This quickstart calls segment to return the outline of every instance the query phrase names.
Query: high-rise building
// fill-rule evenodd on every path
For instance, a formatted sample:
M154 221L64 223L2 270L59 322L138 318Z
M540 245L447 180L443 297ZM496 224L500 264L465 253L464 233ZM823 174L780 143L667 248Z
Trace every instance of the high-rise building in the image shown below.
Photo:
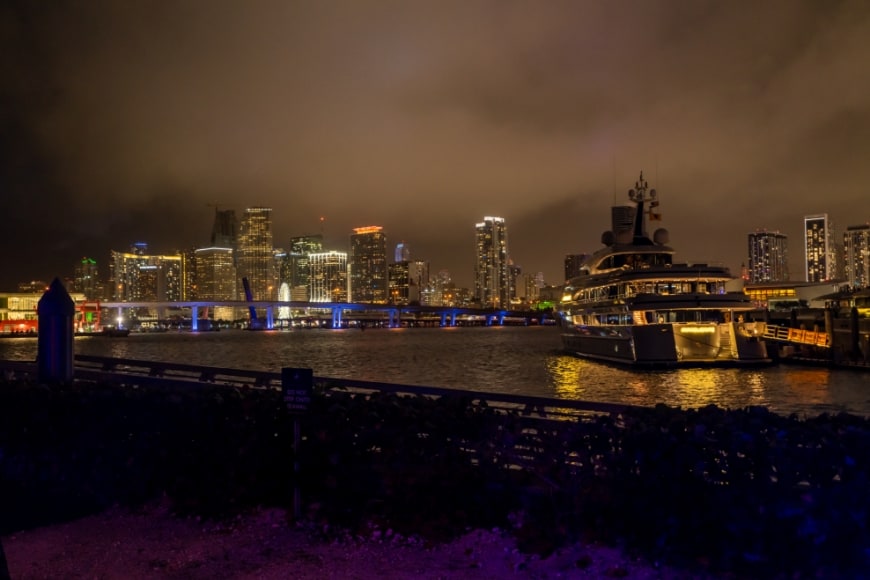
M286 280L290 289L292 301L309 301L309 281L310 277L309 254L323 252L323 236L319 234L294 237L290 238L290 249L287 255L288 279Z
M236 259L239 277L248 279L254 300L274 300L277 292L276 274L274 265L271 208L259 207L246 208L241 224L238 239L238 249Z
M764 230L759 230L748 234L748 254L749 258L748 273L748 278L751 283L789 281L787 245L787 235L777 232L771 232Z
M229 248L235 249L237 245L238 233L239 233L237 220L234 210L220 210L216 208L215 215L210 242L211 247Z
M507 230L504 218L486 216L484 221L476 224L476 245L475 284L474 293L476 302L485 307L508 307L510 300L510 281L508 269L508 253Z
M870 287L870 224L848 226L844 236L844 256L845 278L853 288L863 288Z
M523 295L522 297L527 304L531 304L537 302L540 288L538 281L538 277L541 276L540 271L537 275L527 274L523 278Z
M580 268L582 263L588 256L588 254L570 254L565 256L564 263L564 269L565 281L569 280L580 275Z
M196 300L198 296L197 291L197 279L196 260L197 256L195 247L180 252L182 260L181 271L182 280L181 289L181 300Z
M85 257L75 267L73 288L77 292L83 293L87 300L97 300L102 298L102 285L99 279L97 264L95 260L91 258Z
M394 254L394 262L398 263L401 262L405 262L410 260L410 249L409 245L404 242L399 242L396 246Z
M307 235L294 237L290 238L290 252L300 254L308 254L321 252L323 247L323 237L320 233L313 235Z
M389 303L404 305L415 303L422 303L423 294L429 286L429 263L421 261L412 261L404 260L389 265Z
M195 250L196 260L197 298L201 300L213 300L217 301L237 299L239 285L234 262L233 249L224 247L208 247Z
M388 278L386 252L386 237L382 227L378 226L368 226L354 229L350 237L350 302L383 304L387 302L387 282Z
M513 263L513 261L509 259L508 268L508 285L509 289L508 294L509 303L514 302L518 297L519 291L518 286L518 282L522 273L522 267Z
M349 291L348 268L348 256L345 252L330 251L309 254L310 277L309 282L309 301L314 302L348 302Z
M182 258L181 254L167 255L150 255L142 252L147 251L147 244L135 244L133 252L111 251L110 276L113 289L112 294L113 300L121 302L156 301L179 301L183 299L182 284Z
M834 241L833 227L827 214L807 215L804 219L805 247L805 278L807 282L823 282L837 279L837 261L836 248Z

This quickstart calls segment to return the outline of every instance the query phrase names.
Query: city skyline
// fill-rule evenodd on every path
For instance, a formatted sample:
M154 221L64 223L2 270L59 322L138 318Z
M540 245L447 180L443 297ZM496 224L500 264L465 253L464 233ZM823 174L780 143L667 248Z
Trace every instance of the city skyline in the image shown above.
M0 8L0 61L9 72L0 79L0 209L6 218L3 246L22 266L3 271L0 288L13 288L18 282L69 275L83 255L107 262L110 250L122 250L141 239L163 252L203 245L209 238L215 208L273 207L275 246L286 247L289 237L323 232L325 247L343 247L352 228L372 223L383 224L391 247L403 240L435 269L448 269L459 286L474 285L474 222L484 215L501 215L511 226L511 259L527 273L542 271L548 283L561 283L565 255L595 252L614 203L623 203L640 170L661 196L662 226L669 230L677 261L724 262L736 277L746 260L746 234L761 229L783 232L793 242L788 264L793 280L802 269L803 216L827 213L838 233L870 221L867 159L870 152L870 84L864 63L870 54L870 6L860 2L688 3L630 2L613 5L579 2L549 4L342 2L292 6L282 2L85 5L42 6L13 1Z

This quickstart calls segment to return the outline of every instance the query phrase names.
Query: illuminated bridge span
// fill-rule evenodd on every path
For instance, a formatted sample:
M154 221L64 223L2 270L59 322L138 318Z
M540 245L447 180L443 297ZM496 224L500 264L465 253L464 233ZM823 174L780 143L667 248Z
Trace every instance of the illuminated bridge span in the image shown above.
M825 332L820 332L770 325L766 325L763 336L767 340L814 346L819 347L831 347L831 339L829 334Z
M85 307L116 310L118 318L124 319L124 311L136 308L165 309L190 309L191 329L197 331L200 311L219 307L264 310L266 315L262 323L263 329L274 329L276 320L275 311L279 311L331 312L331 328L341 328L343 319L348 311L360 313L375 313L383 316L390 328L400 326L403 315L424 316L440 319L440 326L456 326L458 317L462 316L475 317L484 320L486 325L503 325L506 319L515 318L524 319L527 323L531 320L541 320L545 315L539 312L486 308L444 307L433 306L354 303L279 301L185 301L181 302L167 301L146 301L141 302L114 302L86 303Z

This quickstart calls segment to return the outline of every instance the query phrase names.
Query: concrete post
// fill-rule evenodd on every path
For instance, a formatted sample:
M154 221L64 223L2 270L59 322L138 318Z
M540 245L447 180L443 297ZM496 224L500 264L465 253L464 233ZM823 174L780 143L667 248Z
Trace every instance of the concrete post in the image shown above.
M40 299L37 306L38 322L38 338L37 359L39 382L71 382L73 378L73 365L74 351L73 347L75 306L73 301L59 279L55 278L48 289Z

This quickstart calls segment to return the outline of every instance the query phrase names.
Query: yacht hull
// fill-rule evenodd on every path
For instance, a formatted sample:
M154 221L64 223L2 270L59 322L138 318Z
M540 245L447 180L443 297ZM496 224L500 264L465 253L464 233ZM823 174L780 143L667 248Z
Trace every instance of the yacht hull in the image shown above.
M565 351L579 357L638 367L681 367L769 365L773 362L767 353L765 342L731 324L701 325L652 324L648 325L575 326L562 328L561 336Z

